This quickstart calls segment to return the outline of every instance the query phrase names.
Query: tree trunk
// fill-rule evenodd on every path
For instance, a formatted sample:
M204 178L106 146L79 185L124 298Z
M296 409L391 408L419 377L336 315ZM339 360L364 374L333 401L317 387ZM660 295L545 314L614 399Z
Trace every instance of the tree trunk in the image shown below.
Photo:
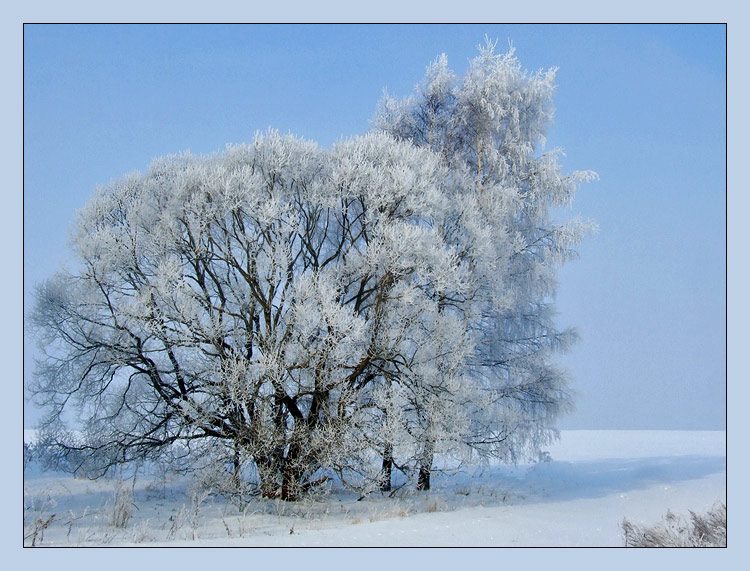
M417 487L417 491L425 491L430 490L430 482L431 470L433 459L433 443L428 441L425 446L425 449L421 460L418 478Z
M380 486L380 491L385 492L391 491L391 483L393 460L393 444L387 443L383 455L381 475Z
M241 491L241 456L239 443L235 441L234 445L233 474L233 483L235 491L238 495Z
M417 489L419 491L426 491L430 490L430 483L431 465L423 462L420 466L418 478Z
M289 447L286 455L282 463L281 470L282 483L281 488L281 499L285 501L297 501L303 489L302 481L305 473L305 469L310 467L310 459L305 457L305 451L303 441L304 430L300 424L293 429L290 439Z

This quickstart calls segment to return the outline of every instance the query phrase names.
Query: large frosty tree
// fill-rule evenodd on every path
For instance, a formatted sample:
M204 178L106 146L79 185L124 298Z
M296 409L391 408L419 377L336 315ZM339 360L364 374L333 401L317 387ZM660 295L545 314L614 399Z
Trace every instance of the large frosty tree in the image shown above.
M78 217L72 239L80 263L75 271L59 273L40 288L32 318L46 356L39 364L33 391L49 413L44 426L71 467L95 476L118 464L175 454L223 464L238 490L247 474L258 493L289 500L331 475L360 490L388 489L394 467L427 489L435 455L494 455L512 461L549 438L555 417L570 404L563 377L551 364L550 353L565 346L572 334L555 330L551 309L555 272L581 233L580 224L554 225L548 210L568 202L584 174L562 175L554 153L541 154L538 148L551 117L552 74L526 75L511 53L497 56L488 44L460 82L449 71L444 57L431 66L417 96L404 101L383 100L374 132L322 150L312 143L271 132L210 157L176 156L155 161L145 174L131 175L102 188ZM68 411L75 414L81 430L67 433L62 422Z

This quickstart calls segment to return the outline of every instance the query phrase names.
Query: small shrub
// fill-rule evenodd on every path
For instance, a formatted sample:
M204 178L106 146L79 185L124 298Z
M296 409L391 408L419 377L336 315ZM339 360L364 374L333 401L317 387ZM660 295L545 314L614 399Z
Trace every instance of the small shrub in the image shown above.
M638 526L625 519L621 526L625 536L625 547L726 547L727 526L726 521L726 504L721 503L703 516L690 511L690 521L685 520L668 511L662 522L652 527Z

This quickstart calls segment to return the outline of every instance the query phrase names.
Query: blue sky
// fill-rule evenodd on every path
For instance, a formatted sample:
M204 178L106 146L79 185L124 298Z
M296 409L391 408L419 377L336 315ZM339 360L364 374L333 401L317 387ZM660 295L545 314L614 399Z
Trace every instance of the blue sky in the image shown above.
M579 247L581 258L561 270L558 303L560 324L578 326L582 339L561 361L571 371L571 385L578 393L578 410L561 423L561 428L725 429L726 386L726 35L724 26L498 25L454 26L52 26L37 25L24 27L24 299L27 309L35 284L51 275L70 256L66 238L75 212L89 200L96 186L134 170L145 170L152 158L186 150L205 154L252 138L254 132L271 127L317 141L323 146L365 131L384 88L399 96L409 95L430 61L443 52L460 75L486 34L504 48L511 40L525 69L558 67L557 117L549 132L548 145L565 149L564 168L597 170L601 181L583 186L570 213L597 221L601 230ZM27 379L32 368L34 341L26 338L24 374ZM27 404L24 425L32 426L37 416Z

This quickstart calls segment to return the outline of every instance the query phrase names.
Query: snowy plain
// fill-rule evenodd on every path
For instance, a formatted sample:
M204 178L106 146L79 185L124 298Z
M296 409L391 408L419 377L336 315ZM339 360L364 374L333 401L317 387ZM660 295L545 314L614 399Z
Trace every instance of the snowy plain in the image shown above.
M36 543L41 546L329 546L527 546L564 547L624 546L621 524L624 517L636 524L654 525L669 511L686 517L690 510L701 513L726 500L726 433L722 431L563 431L560 440L546 449L550 455L540 462L513 466L464 467L460 473L435 475L432 491L419 493L403 489L393 497L376 493L358 501L356 494L334 489L324 497L293 503L270 500L255 500L242 512L222 497L207 497L174 476L141 475L122 483L133 491L132 517L124 528L112 525L116 479L93 481L39 471L32 463L24 472L24 522L25 536L37 520L55 516Z

